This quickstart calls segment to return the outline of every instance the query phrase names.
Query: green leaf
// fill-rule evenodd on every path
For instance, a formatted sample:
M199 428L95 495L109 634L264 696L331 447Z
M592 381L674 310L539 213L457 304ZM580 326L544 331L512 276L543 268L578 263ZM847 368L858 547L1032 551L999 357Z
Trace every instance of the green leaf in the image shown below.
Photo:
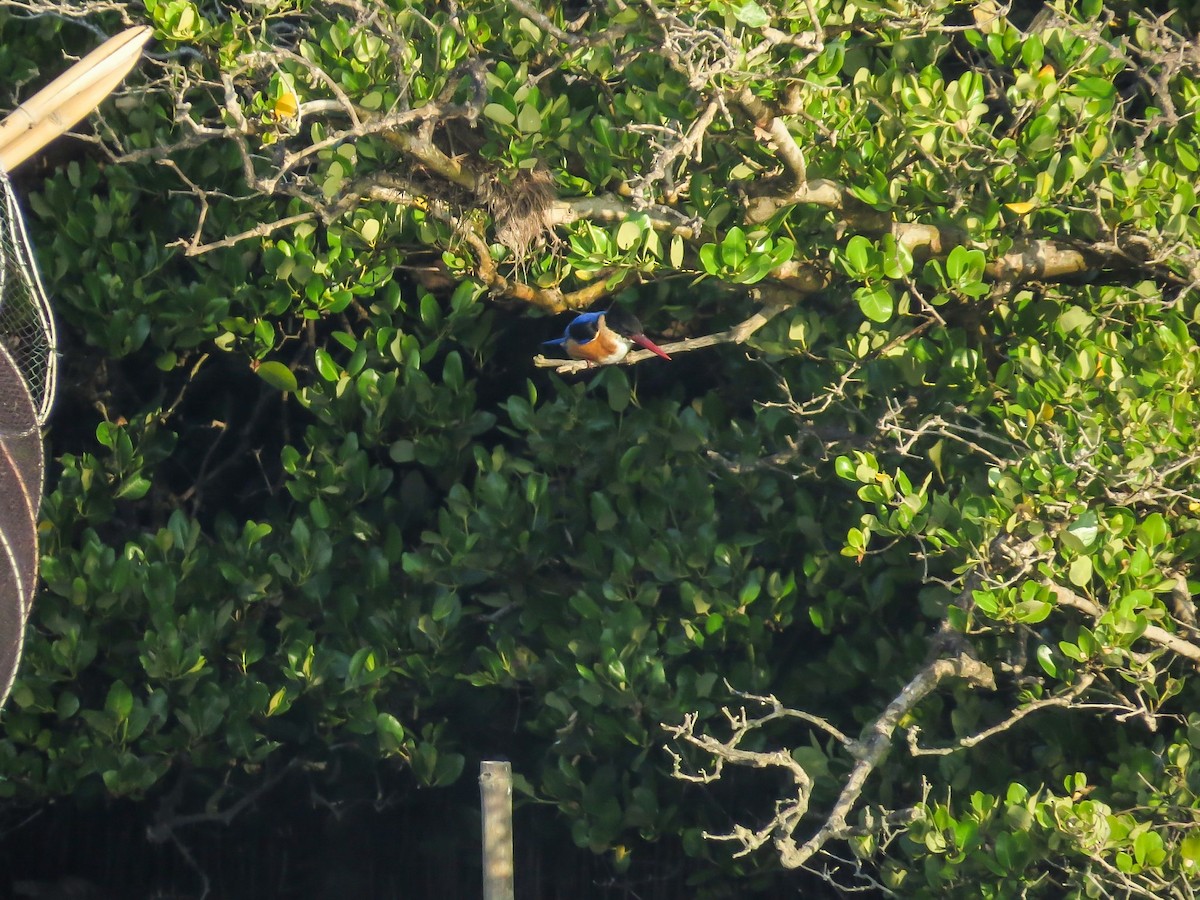
M571 596L568 602L572 609L585 619L597 621L603 618L604 613L592 598L585 593L577 592ZM588 679L594 678L593 673L585 667L577 664L577 670L579 674Z
M535 423L533 410L529 403L521 397L513 396L505 403L505 408L513 425L523 431L532 430Z
M942 463L945 446L945 440L940 438L930 448L927 454L930 461L940 481L945 482L945 476L943 472Z
M455 391L461 390L464 384L464 375L462 357L457 351L451 351L446 357L443 367L443 384Z
M449 618L460 610L461 604L457 595L451 592L447 592L439 595L435 601L431 613L431 615L434 621L443 621Z
M885 235L883 255L883 274L890 279L901 279L912 272L914 262L911 250L904 244L896 241L889 235Z
M389 456L395 463L407 463L415 460L416 454L416 449L413 441L405 439L394 441L389 450Z
M598 142L607 150L611 152L616 149L617 135L612 123L606 118L602 116L596 116L591 119L592 129L597 138Z
M746 606L752 603L757 599L761 592L762 585L758 575L754 575L741 590L738 600L739 606Z
M1041 37L1035 34L1031 34L1025 40L1022 46L1022 60L1027 67L1034 69L1040 66L1044 53L1044 45Z
M851 277L860 278L867 274L870 267L870 258L874 248L872 242L867 238L861 235L854 235L848 242L844 254L844 259L848 263L847 272Z
M634 246L639 242L642 232L641 227L635 222L631 220L626 220L619 227L617 232L616 241L617 245L620 250L628 250Z
M152 485L150 480L139 475L135 475L123 480L114 492L113 498L132 501L139 500L147 494Z
M1185 863L1191 867L1194 871L1196 866L1200 866L1200 829L1193 828L1187 834L1180 843L1180 853Z
M611 366L606 373L605 386L609 408L614 412L620 413L629 407L632 396L632 389L628 379L620 369Z
M1156 512L1151 514L1139 525L1138 530L1150 549L1156 548L1165 542L1169 533L1169 528L1164 517L1160 513Z
M1049 615L1053 608L1050 603L1042 600L1030 600L1019 602L1014 608L1014 620L1026 624L1036 624L1046 619Z
M133 697L129 688L121 681L116 681L110 687L106 700L105 709L114 714L118 721L125 721L129 716L133 707Z
M78 696L74 693L70 691L63 691L58 697L55 706L56 715L60 721L64 721L70 718L76 714L80 708L81 704Z
M1057 677L1058 673L1053 657L1053 653L1049 645L1041 644L1036 651L1036 658L1041 668L1051 677Z
M785 237L781 237L775 243L774 248L769 251L769 258L773 268L781 265L794 257L796 250L796 244L791 238Z
M516 118L517 127L522 133L529 134L535 134L540 132L542 128L542 118L537 108L530 103L522 106Z
M759 29L766 27L770 22L770 17L760 5L752 0L747 0L743 4L732 6L732 12L736 19L749 27Z
M1149 574L1153 567L1153 563L1149 553L1144 549L1139 547L1129 556L1128 573L1130 577L1139 579Z
M1188 171L1193 173L1200 169L1200 154L1185 140L1176 140L1173 145L1173 151L1176 157L1184 167Z
M267 384L278 390L286 392L293 392L297 389L298 385L295 375L285 364L277 361L268 361L259 365L257 373Z
M483 111L484 116L503 125L512 125L516 120L516 116L505 107L497 103L489 103L484 106Z
M1110 99L1116 91L1113 81L1109 78L1090 76L1080 79L1073 87L1073 91L1081 96L1097 99Z
M1081 663L1087 659L1087 654L1079 647L1073 643L1064 641L1059 643L1059 650L1066 656Z
M369 244L374 244L381 232L382 226L380 221L375 218L369 218L360 225L360 233L365 241Z
M613 529L618 521L618 516L608 499L602 492L596 491L591 494L591 510L596 530L601 532Z
M669 250L669 261L671 266L676 269L681 268L684 260L684 243L683 238L679 235L673 235Z
M465 765L465 758L463 754L457 753L442 753L438 758L431 784L435 786L444 786L452 784L460 777Z
M420 303L420 314L422 322L427 326L437 328L441 321L441 313L440 306L436 298L432 294L426 293L422 295Z
M891 291L888 287L880 287L876 288L861 288L855 291L855 296L864 315L872 321L882 324L888 322L894 314L895 306Z
M282 712L285 712L290 705L286 702L287 698L287 688L284 687L277 690L271 697L267 706L266 715L270 717Z
M120 426L112 422L102 421L96 426L96 437L98 442L102 445L110 449L114 448L116 443L117 437L120 432Z
M319 348L315 351L314 358L315 365L320 376L325 380L331 382L336 382L340 376L340 372L338 367L328 352L323 349Z
M375 725L381 748L388 753L397 753L405 750L405 729L394 715L384 712L376 716Z
M1083 587L1089 584L1092 578L1093 566L1090 556L1081 556L1073 560L1069 568L1068 574L1068 578L1071 583L1079 587Z
M1084 550L1089 549L1095 544L1099 533L1099 521L1097 513L1093 510L1087 510L1082 514L1067 528L1067 532L1076 539Z
M1072 305L1067 307L1059 317L1057 324L1064 334L1074 331L1084 331L1090 327L1096 318L1082 308Z
M1134 855L1139 865L1153 867L1159 866L1165 857L1165 851L1163 839L1156 831L1150 830L1142 833L1134 840Z
M946 260L946 271L949 281L960 288L979 281L985 264L985 258L981 250L969 249L961 245L955 247L950 253Z
M721 244L721 260L729 268L737 269L745 261L747 254L747 247L745 235L740 227L734 225L726 234Z
M856 463L848 457L843 455L836 458L835 463L835 473L842 478L851 481L857 481L856 470Z

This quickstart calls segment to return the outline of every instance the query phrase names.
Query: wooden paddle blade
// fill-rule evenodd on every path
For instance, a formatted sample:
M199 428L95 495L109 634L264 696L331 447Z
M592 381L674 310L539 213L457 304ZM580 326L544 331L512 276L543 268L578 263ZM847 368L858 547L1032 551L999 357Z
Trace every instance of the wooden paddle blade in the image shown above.
M95 108L121 81L140 57L142 48L153 32L148 25L128 29L105 42L28 101L17 107L0 125L0 169L9 171L74 125Z

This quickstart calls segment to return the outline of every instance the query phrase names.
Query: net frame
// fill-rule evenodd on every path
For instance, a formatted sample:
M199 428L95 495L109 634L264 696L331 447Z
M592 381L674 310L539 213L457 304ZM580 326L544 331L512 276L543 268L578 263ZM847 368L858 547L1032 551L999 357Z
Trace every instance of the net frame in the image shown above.
M58 357L56 329L48 298L43 285L17 199L7 172L0 168L0 192L4 193L0 212L0 337L17 365L33 400L38 423L44 425L51 411L57 384Z

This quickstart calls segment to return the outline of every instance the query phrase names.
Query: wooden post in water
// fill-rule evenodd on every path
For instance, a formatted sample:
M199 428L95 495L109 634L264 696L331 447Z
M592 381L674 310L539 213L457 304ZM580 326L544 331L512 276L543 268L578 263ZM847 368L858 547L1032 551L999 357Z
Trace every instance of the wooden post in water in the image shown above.
M514 900L514 861L512 815L512 776L511 763L504 761L481 761L480 780L482 815L483 875L483 900Z

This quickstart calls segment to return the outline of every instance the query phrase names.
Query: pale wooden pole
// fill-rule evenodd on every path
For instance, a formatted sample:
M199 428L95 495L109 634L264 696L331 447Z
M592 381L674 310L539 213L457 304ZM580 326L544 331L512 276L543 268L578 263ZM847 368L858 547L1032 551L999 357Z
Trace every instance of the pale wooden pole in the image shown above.
M153 33L149 26L132 27L111 38L80 61L29 100L19 106L0 123L0 168L9 171L88 114L116 87L140 57L142 49Z
M480 782L482 814L483 874L483 900L514 900L514 861L512 815L512 765L506 761L481 761Z

